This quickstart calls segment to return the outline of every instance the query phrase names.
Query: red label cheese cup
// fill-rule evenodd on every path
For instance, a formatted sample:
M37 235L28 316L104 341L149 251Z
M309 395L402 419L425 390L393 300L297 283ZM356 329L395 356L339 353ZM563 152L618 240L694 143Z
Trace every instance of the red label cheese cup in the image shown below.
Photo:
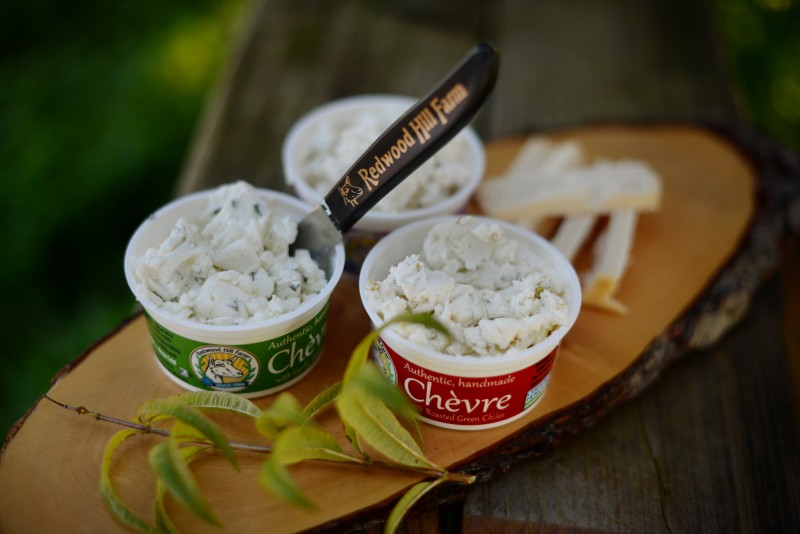
M577 319L581 303L580 283L574 269L566 258L548 242L534 233L502 221L473 216L477 219L498 224L507 236L534 252L551 270L552 275L564 281L566 285L565 299L569 310L568 322L554 330L546 339L527 349L513 353L482 356L452 355L439 352L430 347L412 342L390 328L383 329L373 352L373 358L385 376L405 393L418 408L423 421L436 426L461 430L476 430L496 427L521 418L532 409L545 393L557 356L561 341ZM373 325L377 327L384 323L368 305L365 296L368 282L385 280L390 268L408 256L422 251L424 240L432 226L455 217L444 217L418 222L391 233L370 251L361 270L359 284L362 301Z

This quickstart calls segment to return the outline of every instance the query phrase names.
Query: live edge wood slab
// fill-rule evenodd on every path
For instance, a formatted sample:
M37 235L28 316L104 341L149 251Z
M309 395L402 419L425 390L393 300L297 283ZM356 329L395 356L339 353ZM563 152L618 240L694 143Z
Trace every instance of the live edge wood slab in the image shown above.
M497 429L474 432L460 432L423 425L426 453L438 464L487 479L520 459L555 445L588 427L625 399L632 397L653 381L670 361L690 348L711 344L741 317L762 277L773 267L776 244L782 234L782 207L763 185L764 153L744 154L742 136L723 134L710 128L682 124L652 125L598 125L547 134L553 139L577 138L591 157L636 158L649 162L663 178L664 194L661 211L640 218L632 260L617 297L629 307L629 314L620 316L585 308L563 343L548 390L534 410L525 418ZM110 515L98 491L99 469L105 444L119 427L66 411L46 401L39 401L9 434L0 457L0 531L7 533L73 531L108 532L125 530ZM297 482L320 507L314 512L298 510L278 502L259 485L257 472L264 458L256 454L240 454L241 472L236 472L216 454L197 461L192 469L227 531L245 532L360 529L380 522L399 495L418 479L407 474L319 464L292 468ZM119 418L133 419L141 402L183 392L156 368L143 317L138 315L120 327L57 375L48 396ZM346 358L369 327L353 278L344 278L333 295L325 352L314 371L290 390L303 401L340 378ZM129 441L119 450L112 470L120 496L139 515L151 518L155 484L145 454L160 438L146 435ZM500 174L521 146L522 138L488 142L488 176ZM170 515L185 532L219 532L197 520L180 507L169 502ZM258 434L242 419L224 417L219 419L238 441L259 442ZM464 486L446 485L427 499L428 504L452 501L467 490ZM255 401L262 407L272 402L269 397Z

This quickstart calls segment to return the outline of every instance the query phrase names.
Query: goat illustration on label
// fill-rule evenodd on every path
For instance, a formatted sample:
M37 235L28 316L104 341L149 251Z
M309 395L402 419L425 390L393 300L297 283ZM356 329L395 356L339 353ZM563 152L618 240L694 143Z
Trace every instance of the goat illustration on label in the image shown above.
M192 351L190 358L192 369L204 386L217 390L233 392L247 388L258 376L260 369L259 360L251 353L238 347L216 346L203 346Z

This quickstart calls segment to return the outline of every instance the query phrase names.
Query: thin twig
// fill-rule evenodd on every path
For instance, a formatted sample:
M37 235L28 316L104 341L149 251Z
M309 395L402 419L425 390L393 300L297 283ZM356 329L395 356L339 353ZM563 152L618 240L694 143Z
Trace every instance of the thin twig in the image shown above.
M424 475L433 478L439 478L444 477L448 481L465 484L470 484L476 481L476 476L457 472L450 472L446 470L439 470L432 468L427 468L384 462L377 460L372 460L364 465L371 467L376 467L395 471L400 470L412 472L419 475Z
M81 415L87 415L97 420L108 422L134 429L142 431L144 433L151 433L166 437L170 436L169 432L164 430L126 420L120 419L102 414L98 412L93 412L82 406L75 406L60 402L45 394L44 398L57 405L68 410L73 411Z
M98 412L93 412L82 406L75 406L60 402L44 394L44 398L57 405L68 410L73 411L81 415L87 415L97 420L103 421L119 425L138 430L144 433L155 434L164 437L171 437L170 432L162 429L126 420L108 416ZM262 453L269 453L272 449L268 446L234 442L229 442L231 448L244 451ZM185 442L189 444L206 445L210 445L210 442L199 442Z
M476 477L468 474L435 469L385 462L378 460L352 457L353 463L365 467L372 467L395 471L405 471L433 478L445 477L448 481L465 484L470 484L474 482ZM170 437L170 432L165 430L134 422L105 415L101 413L92 411L82 406L75 406L60 402L44 394L45 399L63 408L77 413L81 415L87 415L95 419L135 429L145 433L155 434L164 437ZM262 453L269 453L273 450L267 446L235 442L229 442L231 448L243 451ZM213 445L209 442L204 441L186 443L201 445ZM330 462L330 460L316 459L323 462Z

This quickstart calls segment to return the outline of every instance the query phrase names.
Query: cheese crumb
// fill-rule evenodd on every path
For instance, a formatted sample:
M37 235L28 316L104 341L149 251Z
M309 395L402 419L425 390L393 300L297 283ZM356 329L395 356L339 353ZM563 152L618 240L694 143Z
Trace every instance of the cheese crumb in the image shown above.
M266 200L251 186L243 181L217 188L204 211L195 218L179 220L166 240L157 248L149 248L142 257L135 259L135 275L139 283L139 291L166 312L178 317L214 325L231 325L263 321L291 311L320 292L327 282L324 273L305 250L298 250L294 256L289 256L289 246L297 236L297 223L290 218L276 213Z
M368 304L384 321L402 313L430 313L451 332L451 339L420 325L403 323L390 327L411 341L430 347L440 352L456 355L495 355L516 353L543 341L554 330L568 321L568 309L565 298L566 282L549 274L546 263L518 242L507 237L499 225L467 216L435 225L425 239L422 253L412 255L391 268L386 280L369 283L366 298Z

